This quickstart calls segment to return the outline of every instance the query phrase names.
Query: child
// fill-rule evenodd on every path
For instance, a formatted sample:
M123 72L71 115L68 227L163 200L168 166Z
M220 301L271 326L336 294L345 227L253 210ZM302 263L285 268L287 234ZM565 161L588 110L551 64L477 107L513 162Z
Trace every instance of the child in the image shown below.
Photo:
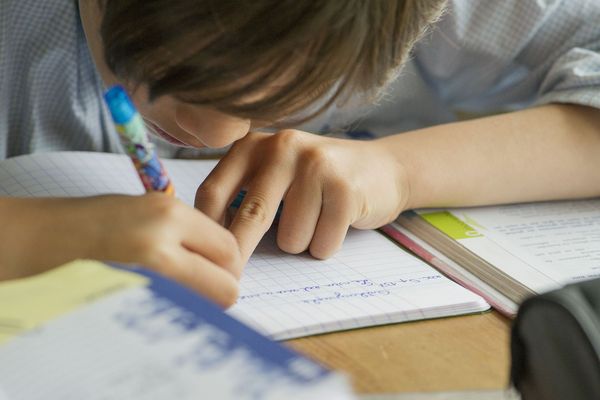
M234 144L197 192L196 211L162 195L100 197L83 199L0 199L0 213L3 223L0 246L1 277L7 279L34 273L77 257L141 263L186 284L225 306L233 302L243 265L270 224L281 200L285 201L276 238L281 249L294 254L308 249L314 257L327 258L339 247L349 226L374 229L392 220L403 210L422 207L459 206L596 196L600 193L600 96L597 91L600 84L600 5L597 1L545 2L529 0L482 1L404 0L374 1L210 0L80 0L78 9L68 0L2 2L3 34L1 41L2 149L5 157L40 150L74 149L120 151L100 98L104 86L120 81L130 89L143 115L159 136L178 146L215 147ZM248 194L227 230L221 226L228 205L242 187ZM454 123L456 112L483 113L506 111L495 116ZM347 132L348 137L377 137L368 142L305 133ZM277 126L276 135L260 132L261 126Z

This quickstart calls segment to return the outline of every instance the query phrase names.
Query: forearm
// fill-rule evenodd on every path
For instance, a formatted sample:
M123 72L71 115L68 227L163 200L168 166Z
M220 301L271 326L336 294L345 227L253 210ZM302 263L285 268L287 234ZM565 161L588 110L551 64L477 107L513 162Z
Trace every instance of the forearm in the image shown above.
M588 197L600 195L600 111L586 107L565 105L550 105L484 118L437 126L381 139L380 143L395 155L400 168L404 169L409 181L408 208L465 206L559 199Z
M36 274L73 259L85 256L85 250L81 245L81 235L74 237L69 230L76 222L69 219L76 219L78 214L72 206L76 204L76 200L68 199L34 199L8 198L0 198L0 219L3 223L0 227L0 280L11 279Z

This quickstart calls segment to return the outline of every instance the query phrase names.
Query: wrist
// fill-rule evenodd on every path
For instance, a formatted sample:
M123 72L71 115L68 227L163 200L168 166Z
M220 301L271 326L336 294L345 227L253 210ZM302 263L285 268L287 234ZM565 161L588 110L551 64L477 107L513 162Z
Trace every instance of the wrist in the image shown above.
M395 146L391 146L387 138L383 138L372 141L372 143L378 147L380 153L383 153L383 156L391 161L389 164L392 175L392 179L395 184L398 200L399 198L399 213L413 208L412 195L413 197L413 186L411 180L412 175L410 171L410 159L404 155L404 152L398 152Z

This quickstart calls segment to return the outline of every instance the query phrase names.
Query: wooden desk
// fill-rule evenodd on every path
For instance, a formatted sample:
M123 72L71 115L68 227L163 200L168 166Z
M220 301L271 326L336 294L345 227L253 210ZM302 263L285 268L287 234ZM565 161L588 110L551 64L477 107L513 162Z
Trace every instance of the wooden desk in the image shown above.
M509 362L510 358L509 345L510 320L495 312L483 314L413 322L341 332L291 340L286 342L299 351L308 355L332 368L344 371L351 377L354 389L359 393L450 391L476 389L499 389L505 387L508 381Z

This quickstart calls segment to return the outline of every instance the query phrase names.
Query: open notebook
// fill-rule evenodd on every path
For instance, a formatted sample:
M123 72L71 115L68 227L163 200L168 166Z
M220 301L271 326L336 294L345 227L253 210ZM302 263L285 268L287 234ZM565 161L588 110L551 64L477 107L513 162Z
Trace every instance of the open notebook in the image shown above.
M351 328L484 311L490 307L482 298L456 284L376 231L351 230L341 250L329 260L318 261L305 254L287 255L277 249L271 233L264 238L247 265L242 278L240 297L236 305L229 310L231 314L272 338L284 339ZM17 157L0 162L0 195L19 196L86 196L110 193L142 194L143 188L127 156L102 153L64 152L60 153L46 153ZM217 162L204 160L162 160L174 182L178 197L192 205L196 189Z
M515 314L520 303L527 297L579 281L600 277L600 198L585 200L546 202L441 210L423 210L405 213L390 227L403 232L428 251L437 256L434 265L463 284L482 294L492 305L509 315Z

